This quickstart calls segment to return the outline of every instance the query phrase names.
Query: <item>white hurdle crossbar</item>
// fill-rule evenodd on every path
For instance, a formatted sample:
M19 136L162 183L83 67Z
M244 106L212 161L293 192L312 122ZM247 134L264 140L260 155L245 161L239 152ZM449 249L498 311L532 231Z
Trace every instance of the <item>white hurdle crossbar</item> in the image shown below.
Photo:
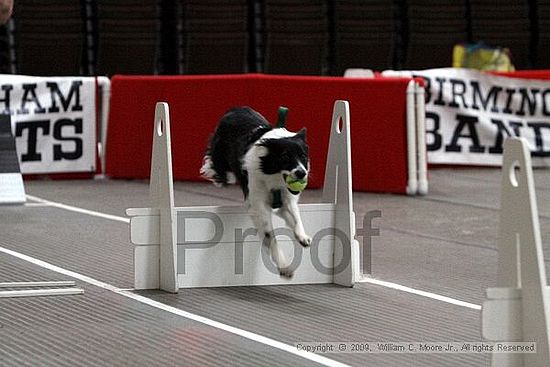
M498 243L498 269L497 288L488 288L482 308L482 335L487 340L495 342L536 342L536 353L492 353L492 367L550 367L550 346L549 342L550 326L550 289L547 284L534 185L530 153L527 142L522 138L508 138L504 145L500 224Z
M352 197L351 152L349 105L347 101L336 101L334 107L323 194L323 203L300 204L300 209L306 232L313 237L313 245L304 249L285 228L284 221L274 216L274 227L280 245L292 261L291 268L296 268L292 279L281 278L265 247L260 242L245 206L216 206L174 207L174 201L171 158L169 109L167 103L157 103L155 115L150 190L151 208L129 208L126 212L130 218L130 238L134 246L135 289L160 289L175 293L181 288L204 287L331 283L351 287L359 277L359 245L355 238L355 222Z

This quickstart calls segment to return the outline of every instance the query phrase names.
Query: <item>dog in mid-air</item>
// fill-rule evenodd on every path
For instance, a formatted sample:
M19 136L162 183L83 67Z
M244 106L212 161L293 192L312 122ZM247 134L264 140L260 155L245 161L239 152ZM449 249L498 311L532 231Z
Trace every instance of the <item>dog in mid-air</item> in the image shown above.
M309 169L309 159L305 128L296 133L288 131L284 128L273 128L263 116L249 107L237 107L228 111L221 119L211 139L204 158L200 174L218 186L224 186L231 183L239 183L244 195L247 206L262 243L268 245L273 259L281 276L290 278L293 274L283 252L279 247L274 235L271 214L274 208L279 208L274 212L282 218L293 231L296 238L302 246L310 246L312 239L305 232L299 211L298 202L301 191L292 190L286 183L292 180L307 181Z

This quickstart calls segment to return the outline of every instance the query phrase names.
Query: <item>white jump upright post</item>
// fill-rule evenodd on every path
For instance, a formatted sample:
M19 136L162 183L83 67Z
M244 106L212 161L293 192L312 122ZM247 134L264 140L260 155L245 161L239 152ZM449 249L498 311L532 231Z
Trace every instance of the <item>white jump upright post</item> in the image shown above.
M168 292L177 293L179 288L178 284L176 268L176 245L177 241L176 236L176 213L174 205L170 126L170 122L169 107L167 103L157 103L155 110L150 180L150 204L152 208L158 209L159 221L159 232L158 234L160 243L159 250L159 284L158 288Z
M426 195L428 192L428 186L427 157L426 134L425 113L426 115L425 106L425 88L417 82L415 82L415 97L416 129L417 136L416 140L417 144L418 176L418 189L417 193L420 195Z
M217 206L173 207L174 200L172 182L168 106L164 103L157 104L151 173L151 208L126 209L130 218L130 239L134 245L135 289L162 289L176 293L178 288L295 284L334 283L351 287L359 277L359 252L358 243L354 238L355 228L351 190L351 155L349 127L349 104L345 101L336 101L333 117L323 196L325 202L313 204L300 204L300 210L306 231L313 239L313 244L305 249L299 244L280 218L274 216L274 227L279 245L292 261L290 268L296 271L291 279L281 277L270 257L268 249L261 243L245 206Z
M426 143L425 136L426 132L425 125L425 93L424 88L414 79L408 83L406 94L406 105L407 109L406 114L407 118L406 122L407 134L407 158L408 174L407 195L426 195L428 191L427 166L426 155Z
M349 105L348 101L336 101L334 106L324 182L322 200L327 203L335 204L335 228L344 232L343 238L347 238L351 241L335 247L334 258L341 259L349 258L348 268L334 275L334 283L342 285L349 286L359 279L359 273L354 273L355 269L359 270L359 263L352 263L356 260L359 261L359 245L355 237L355 214L353 210L351 151L350 116Z
M488 288L482 308L482 334L485 339L496 342L536 342L536 353L493 353L492 367L550 367L550 346L549 342L550 326L550 289L547 285L545 268L531 162L530 152L526 141L522 138L508 138L504 145L500 224L498 243L498 269L497 288Z

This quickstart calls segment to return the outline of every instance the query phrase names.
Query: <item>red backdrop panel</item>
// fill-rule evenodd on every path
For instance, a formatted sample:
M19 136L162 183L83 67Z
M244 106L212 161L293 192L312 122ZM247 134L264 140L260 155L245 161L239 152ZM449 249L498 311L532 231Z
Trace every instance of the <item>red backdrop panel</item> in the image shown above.
M353 175L354 189L364 191L391 192L404 193L406 188L407 176L406 140L406 101L405 94L408 79L358 79L318 77L263 76L257 93L263 97L257 101L259 108L265 112L270 121L275 120L278 106L282 104L289 107L288 128L295 131L305 126L308 130L312 170L312 184L317 187L323 184L333 105L335 100L340 99L346 100L350 103Z
M174 180L197 180L200 167L207 142L219 119L229 107L245 104L250 100L249 93L249 78L227 76L211 77L156 77L116 76L112 78L111 100L106 155L106 171L108 176L115 178L148 178L150 173L154 112L156 102L168 102L170 109Z
M112 93L108 136L106 169L109 176L115 178L149 178L154 109L156 101L169 102L171 115L174 178L178 180L200 180L199 171L207 142L217 123L226 110L233 106L248 105L262 113L272 124L277 120L277 108L282 104L289 108L287 128L294 131L307 127L312 168L309 188L321 187L323 181L333 104L336 99L348 100L350 104L352 132L352 152L354 189L364 191L405 193L407 181L406 129L406 89L409 79L351 79L345 78L281 76L249 74L228 76L192 76L158 77L115 76L112 80Z

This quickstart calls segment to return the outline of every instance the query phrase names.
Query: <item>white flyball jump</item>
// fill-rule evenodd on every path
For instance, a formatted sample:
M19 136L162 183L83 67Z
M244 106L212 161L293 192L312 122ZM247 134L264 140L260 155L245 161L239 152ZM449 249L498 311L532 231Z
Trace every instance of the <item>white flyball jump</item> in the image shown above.
M300 204L300 210L306 231L313 239L312 246L304 248L299 244L281 219L274 216L274 227L278 242L292 262L291 269L295 269L293 278L287 279L280 276L271 259L268 250L260 241L245 206L214 206L174 207L174 199L171 157L169 112L167 103L156 103L150 187L150 208L130 208L126 213L130 218L130 237L134 247L135 289L160 289L175 293L181 288L204 287L331 283L351 287L359 278L359 245L355 238L355 218L353 210L349 102L336 100L334 107L323 192L322 203Z
M500 224L498 243L498 269L497 288L488 288L482 308L482 334L485 339L495 342L536 342L536 353L493 353L492 367L550 367L550 289L547 284L532 170L530 152L526 141L521 138L511 138L506 140L504 147Z

